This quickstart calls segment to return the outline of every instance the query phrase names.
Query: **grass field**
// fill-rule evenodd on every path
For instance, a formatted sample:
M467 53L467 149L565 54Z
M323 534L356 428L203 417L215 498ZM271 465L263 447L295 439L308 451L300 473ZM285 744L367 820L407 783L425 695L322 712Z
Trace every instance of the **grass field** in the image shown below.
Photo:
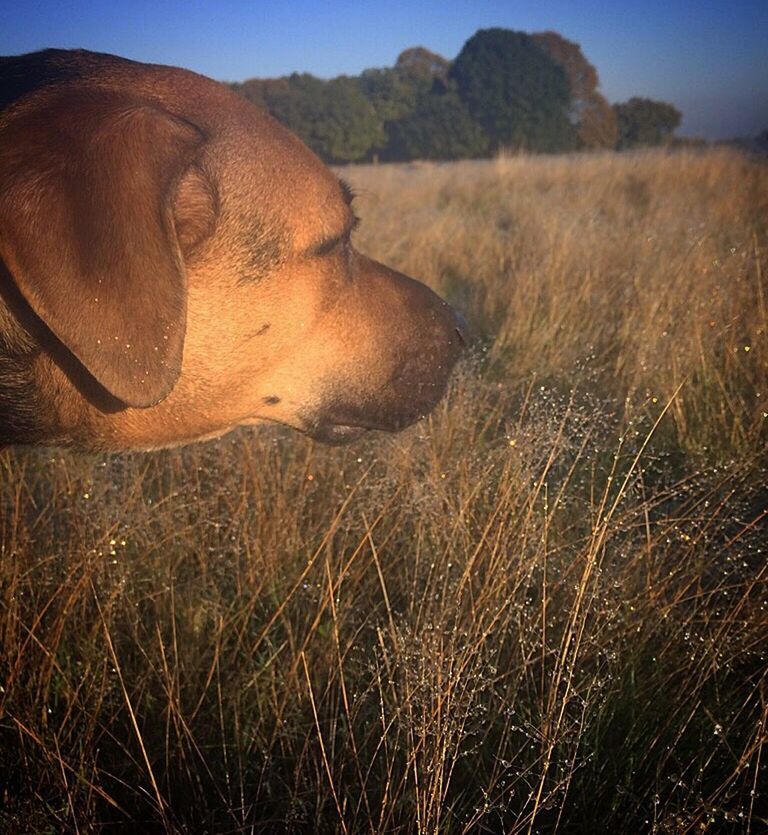
M238 432L212 444L148 455L85 457L49 450L0 452L0 828L10 832L369 833L765 833L768 820L768 165L727 150L695 152L499 159L487 162L347 168L342 173L358 191L359 248L434 286L467 314L478 339L446 399L429 419L398 436L373 436L349 448L328 449L280 429Z

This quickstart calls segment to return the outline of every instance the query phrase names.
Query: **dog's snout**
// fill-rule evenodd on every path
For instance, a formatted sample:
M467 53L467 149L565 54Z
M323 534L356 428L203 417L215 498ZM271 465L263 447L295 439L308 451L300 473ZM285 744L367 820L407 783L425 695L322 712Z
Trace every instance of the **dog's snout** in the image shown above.
M367 281L355 284L356 302L366 304L363 315L372 331L371 346L377 346L367 363L376 375L355 376L355 388L347 384L344 391L335 386L326 391L324 409L311 415L313 436L326 440L330 437L335 441L349 439L349 426L397 432L428 414L444 394L453 368L470 342L468 325L462 315L426 285L360 255L359 260ZM375 295L378 302L374 313L369 301ZM388 316L381 316L380 311L388 311ZM365 286L365 296L359 292Z
M458 338L462 348L467 348L471 341L471 336L469 331L469 327L466 320L461 313L455 310L452 310L454 322L454 330Z

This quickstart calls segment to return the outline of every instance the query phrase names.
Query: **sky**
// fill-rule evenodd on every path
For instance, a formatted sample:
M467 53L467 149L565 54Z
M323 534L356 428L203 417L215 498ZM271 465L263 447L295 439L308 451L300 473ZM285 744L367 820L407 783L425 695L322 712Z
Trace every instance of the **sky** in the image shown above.
M553 30L580 44L585 55L597 67L603 92L612 103L637 95L669 101L685 114L680 134L712 139L755 135L768 129L768 0L614 0L610 3L593 0L341 0L251 0L136 0L132 2L49 0L0 0L0 55L18 54L46 47L83 48L114 53L137 60L183 66L221 80L235 81L253 77L273 77L296 71L327 77L358 73L369 67L392 66L401 50L419 44L452 59L476 30L496 26L531 32Z

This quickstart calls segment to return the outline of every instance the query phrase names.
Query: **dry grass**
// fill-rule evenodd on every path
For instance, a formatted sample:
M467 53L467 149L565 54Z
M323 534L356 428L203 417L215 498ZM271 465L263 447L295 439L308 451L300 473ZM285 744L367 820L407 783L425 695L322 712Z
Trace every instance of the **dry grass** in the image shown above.
M88 458L47 451L5 451L0 461L0 825L12 832L404 832L425 833L764 832L768 826L768 454L768 336L766 332L768 167L733 152L501 159L487 163L346 169L344 174L360 192L360 247L431 283L467 311L481 339L434 416L406 433L332 451L280 431L241 432L214 444L147 456Z

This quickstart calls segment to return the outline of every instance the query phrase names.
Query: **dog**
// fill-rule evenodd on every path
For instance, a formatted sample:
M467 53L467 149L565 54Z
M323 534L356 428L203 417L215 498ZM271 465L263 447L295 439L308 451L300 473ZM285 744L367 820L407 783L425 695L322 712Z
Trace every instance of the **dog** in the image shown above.
M215 437L241 425L277 421L327 443L344 443L371 429L398 431L429 412L442 397L451 371L467 340L463 320L429 288L357 252L350 237L356 223L352 191L286 128L221 84L193 72L79 50L49 50L0 60L0 444L64 445L100 451L160 448Z

